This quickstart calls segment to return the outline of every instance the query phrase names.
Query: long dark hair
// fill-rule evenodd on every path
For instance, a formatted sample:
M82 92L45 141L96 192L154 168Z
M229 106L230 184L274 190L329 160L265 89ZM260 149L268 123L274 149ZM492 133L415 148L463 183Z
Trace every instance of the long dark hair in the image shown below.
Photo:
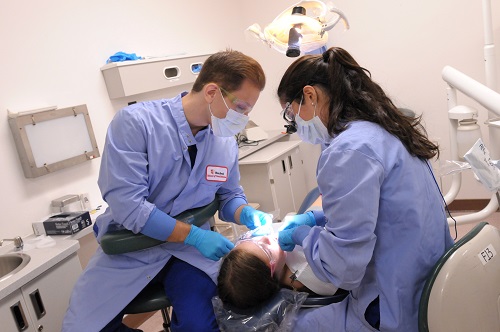
M430 159L439 154L439 147L429 140L420 116L413 118L404 115L393 103L380 86L371 79L371 73L366 69L360 66L347 51L338 47L332 47L320 55L304 55L291 64L283 76L277 91L278 97L283 104L287 102L295 101L300 102L303 86L310 85L320 88L329 98L329 110L327 128L330 134L334 136L345 130L350 122L358 120L370 121L378 124L401 141L411 155L426 159Z
M232 249L229 253L222 261L218 277L218 296L223 302L240 309L246 309L254 307L261 304L270 299L279 291L280 287L277 278L271 276L271 270L262 259L251 253L244 250L236 249Z

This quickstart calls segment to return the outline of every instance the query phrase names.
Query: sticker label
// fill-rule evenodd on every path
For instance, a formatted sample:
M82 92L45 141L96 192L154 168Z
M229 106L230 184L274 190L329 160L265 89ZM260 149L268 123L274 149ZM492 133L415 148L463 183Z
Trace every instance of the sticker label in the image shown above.
M206 168L206 179L207 181L218 182L226 182L228 177L228 168L224 166L216 166L208 165Z
M493 244L490 244L478 254L478 257L484 266L486 264L497 254L496 251L492 245Z

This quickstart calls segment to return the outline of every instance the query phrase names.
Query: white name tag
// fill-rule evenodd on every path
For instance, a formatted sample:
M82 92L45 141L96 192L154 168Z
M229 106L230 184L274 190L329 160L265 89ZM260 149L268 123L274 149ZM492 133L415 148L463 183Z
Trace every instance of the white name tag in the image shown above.
M226 182L228 177L228 171L227 167L221 166L216 166L208 165L206 168L206 179L207 181L218 182Z
M484 266L486 264L497 254L496 251L492 245L493 244L490 244L478 254L478 257Z

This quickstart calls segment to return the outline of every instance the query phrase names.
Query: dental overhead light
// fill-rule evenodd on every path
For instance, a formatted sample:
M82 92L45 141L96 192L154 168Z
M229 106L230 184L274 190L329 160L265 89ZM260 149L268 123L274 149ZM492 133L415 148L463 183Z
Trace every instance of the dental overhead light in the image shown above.
M342 19L346 30L349 29L349 24L344 14L332 4L317 0L304 0L284 10L280 15L279 15L262 31L261 27L256 23L247 28L247 32L262 41L268 46L273 48L289 57L296 57L303 53L311 52L326 46L328 39L328 32Z

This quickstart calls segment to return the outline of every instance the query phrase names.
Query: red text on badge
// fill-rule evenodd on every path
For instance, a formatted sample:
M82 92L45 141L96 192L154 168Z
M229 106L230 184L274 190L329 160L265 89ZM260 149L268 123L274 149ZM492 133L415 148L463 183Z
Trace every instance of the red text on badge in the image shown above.
M223 166L216 166L208 165L206 168L206 179L207 181L218 182L225 182L227 181L228 173L228 168Z

